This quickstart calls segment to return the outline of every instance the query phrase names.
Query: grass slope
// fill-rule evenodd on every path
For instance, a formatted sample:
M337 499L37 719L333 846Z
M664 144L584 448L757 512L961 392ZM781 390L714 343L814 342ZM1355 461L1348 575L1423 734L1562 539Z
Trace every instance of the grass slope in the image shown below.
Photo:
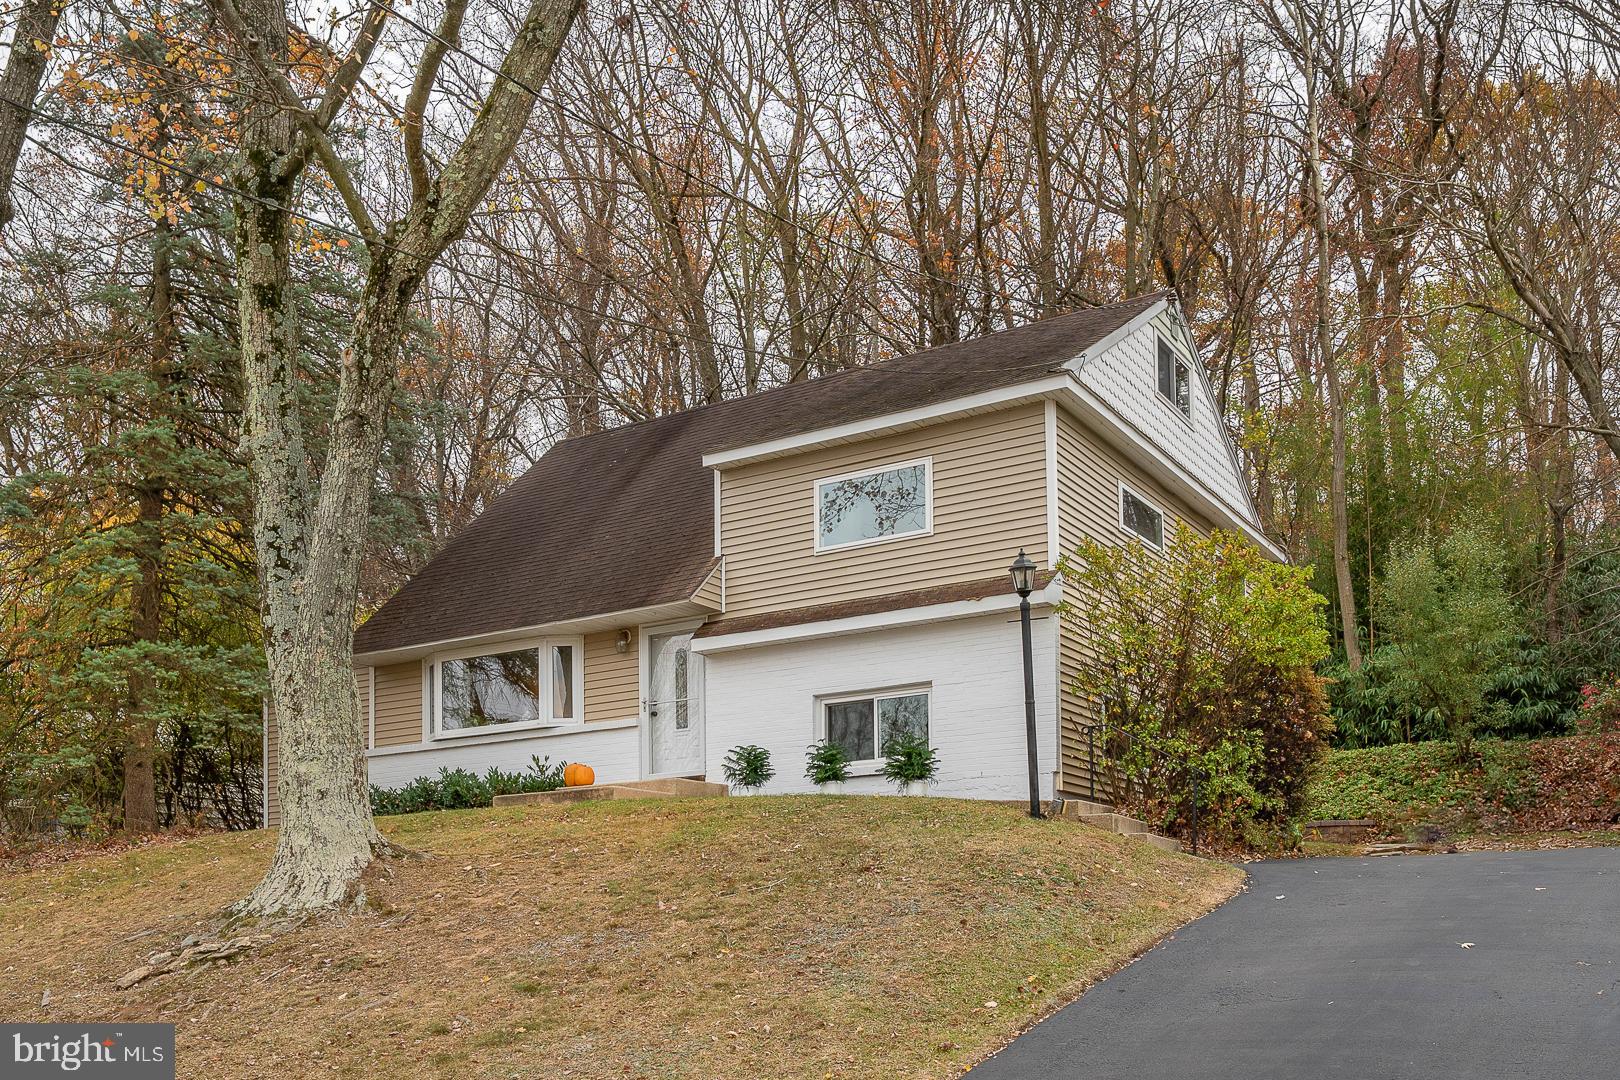
M120 993L111 983L146 956L217 920L219 909L248 890L268 860L274 837L266 832L212 836L7 873L0 882L0 1015L10 1020L160 1020L178 1023L181 1076L492 1077L939 1077L955 1075L1034 1019L1239 888L1239 870L1177 855L1072 823L1031 821L1009 806L938 799L787 797L717 800L608 802L425 814L383 821L391 838L435 857L398 864L366 912L294 928L232 965L177 973Z

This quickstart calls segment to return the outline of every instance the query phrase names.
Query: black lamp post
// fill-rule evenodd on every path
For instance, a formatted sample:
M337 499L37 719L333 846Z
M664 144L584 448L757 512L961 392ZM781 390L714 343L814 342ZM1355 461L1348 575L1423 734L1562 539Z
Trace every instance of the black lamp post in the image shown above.
M1032 652L1031 613L1029 597L1035 586L1036 565L1022 549L1009 570L1015 592L1019 595L1024 677L1026 733L1028 762L1030 817L1043 818L1040 805L1039 790L1034 680Z

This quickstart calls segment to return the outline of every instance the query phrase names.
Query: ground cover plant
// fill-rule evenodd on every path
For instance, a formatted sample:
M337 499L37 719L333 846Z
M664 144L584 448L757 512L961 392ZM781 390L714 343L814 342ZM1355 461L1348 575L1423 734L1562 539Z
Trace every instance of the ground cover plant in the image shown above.
M1464 833L1475 833L1601 829L1620 821L1620 733L1602 735L1526 740L1477 739L1468 758L1460 761L1450 743L1436 741L1333 751L1317 766L1306 792L1306 816L1315 819L1374 819L1391 831L1426 822Z

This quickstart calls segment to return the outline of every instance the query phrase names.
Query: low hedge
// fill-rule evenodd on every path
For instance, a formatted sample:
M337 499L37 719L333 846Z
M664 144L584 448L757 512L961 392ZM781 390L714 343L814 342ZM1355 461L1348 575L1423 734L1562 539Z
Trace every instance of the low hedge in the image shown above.
M531 792L552 791L564 786L563 775L567 762L551 764L550 759L536 756L527 771L508 772L492 766L481 776L464 769L441 768L438 777L420 777L401 788L387 789L372 784L370 794L373 813L377 815L405 814L436 810L450 810L490 807L495 796Z

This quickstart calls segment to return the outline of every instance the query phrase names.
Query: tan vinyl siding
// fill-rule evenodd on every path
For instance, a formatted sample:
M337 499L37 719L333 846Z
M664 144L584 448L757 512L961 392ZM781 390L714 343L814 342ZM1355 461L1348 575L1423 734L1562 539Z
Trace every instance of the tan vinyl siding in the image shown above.
M279 802L277 786L278 770L278 734L273 706L267 700L264 707L265 727L264 758L264 786L265 824L268 828L279 824Z
M422 741L424 726L423 703L423 665L419 660L375 668L375 744L377 748L414 744Z
M1047 565L1043 403L1035 403L745 466L722 473L722 533L726 564L726 615L734 617L930 587L1001 574L1022 546L1039 565ZM928 456L932 459L933 533L843 550L816 553L815 483L818 479Z
M622 654L615 648L620 634L617 630L587 635L584 640L584 718L587 723L636 718L640 710L639 668L636 647L637 634L631 630L628 649Z
M1165 529L1167 540L1177 521L1183 521L1196 532L1208 535L1210 524L1135 467L1118 452L1086 432L1079 420L1059 409L1057 427L1059 547L1064 554L1071 553L1078 538L1087 537L1107 543L1125 543L1137 537L1119 525L1119 485L1122 481L1166 514ZM1084 627L1071 616L1063 618L1059 641L1059 674L1063 793L1088 798L1092 790L1088 777L1086 745L1082 724L1100 721L1099 704L1079 699L1070 689L1091 651ZM1097 797L1107 799L1106 777L1098 777Z
M723 563L717 565L693 595L693 601L717 611L723 610L723 578L724 568Z

